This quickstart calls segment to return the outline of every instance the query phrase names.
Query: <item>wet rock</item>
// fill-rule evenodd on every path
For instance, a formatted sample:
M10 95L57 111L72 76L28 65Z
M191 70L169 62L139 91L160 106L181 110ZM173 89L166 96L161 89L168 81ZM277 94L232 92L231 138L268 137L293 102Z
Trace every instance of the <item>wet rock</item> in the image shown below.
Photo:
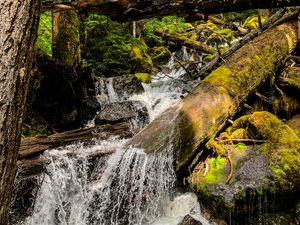
M195 219L190 215L186 215L178 225L201 225L203 224L199 221Z
M249 224L254 225L260 224L267 225L297 225L299 224L295 218L290 215L286 213L267 213L269 214L265 214L255 217L251 223Z
M96 77L97 81L96 85L97 89L97 97L100 103L100 104L104 104L112 102L122 101L127 100L130 95L142 93L144 89L141 83L138 79L138 78L133 75L124 75L118 77L104 78Z
M149 123L149 117L148 112L146 107L143 103L136 101L126 101L122 102L116 102L107 104L102 106L102 110L96 115L95 120L95 124L99 125L106 124L115 124L121 122L130 122L134 123L135 121L139 121L140 125L139 127L143 126L148 123Z
M91 75L90 71L72 67L67 65L57 63L51 60L45 59L38 59L39 69L39 85L29 100L31 103L32 110L39 112L42 116L53 129L57 131L62 131L79 128L87 121L93 118L96 113L100 108L100 104L96 100L94 80Z
M300 140L291 129L273 115L267 112L256 112L251 115L244 116L235 121L233 125L220 135L218 140L214 141L214 146L219 155L212 156L204 162L199 163L190 178L190 182L199 194L200 200L207 210L214 217L223 219L227 222L234 221L234 224L239 224L243 225L252 224L255 215L262 214L267 214L270 212L288 212L288 214L295 211L296 201L299 195L300 174L299 169L299 147ZM231 137L235 132L241 129L246 129L248 135L256 140L266 140L258 145L253 145L228 141L225 140ZM220 153L223 148L224 152Z

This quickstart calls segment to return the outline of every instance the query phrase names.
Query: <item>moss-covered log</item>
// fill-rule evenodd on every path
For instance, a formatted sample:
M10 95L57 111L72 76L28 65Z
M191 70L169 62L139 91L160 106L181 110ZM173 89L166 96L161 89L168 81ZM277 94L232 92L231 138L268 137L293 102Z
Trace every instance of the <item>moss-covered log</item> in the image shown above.
M221 66L204 79L189 95L176 105L170 108L159 117L149 124L149 126L133 138L127 145L135 145L145 149L148 154L157 151L161 151L169 144L173 145L176 150L176 166L177 170L181 168L189 162L197 152L198 148L205 143L219 131L223 128L229 118L233 117L240 109L241 106L246 100L265 80L270 74L274 74L277 65L294 49L297 38L297 30L296 23L285 23L264 33L241 48L235 53Z
M61 11L63 12L54 12L52 15L53 26L52 33L52 56L55 61L69 65L75 65L79 63L80 59L80 52L79 23L79 19L77 15L76 11L65 11L67 12Z
M204 53L212 54L216 52L216 50L210 46L202 43L198 41L193 40L183 35L180 35L175 33L171 34L158 29L158 30L155 31L155 34L161 37L165 40L173 42L180 45L185 46L192 49L199 51L206 52Z
M131 19L135 20L157 16L172 15L189 15L201 12L208 13L214 13L252 9L261 8L275 8L287 6L295 6L300 5L299 0L271 0L267 1L255 0L237 0L233 1L217 0L195 0L191 1L173 0L168 1L164 0L146 0L142 1L138 0L77 0L79 1L74 1L62 3L53 1L48 1L44 3L44 10L54 9L59 10L67 10L74 9L84 11L95 11L101 14L108 15L115 19L122 20Z

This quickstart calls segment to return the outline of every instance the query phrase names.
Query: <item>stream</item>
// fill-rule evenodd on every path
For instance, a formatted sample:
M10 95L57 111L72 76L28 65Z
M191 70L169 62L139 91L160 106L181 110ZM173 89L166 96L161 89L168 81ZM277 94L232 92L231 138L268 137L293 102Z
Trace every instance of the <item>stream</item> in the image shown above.
M22 222L23 225L115 225L178 225L185 215L189 214L204 225L209 224L201 215L197 197L191 193L179 193L176 187L176 176L173 164L173 148L170 144L161 153L146 155L142 149L134 148L127 149L123 147L127 140L115 137L104 141L96 141L95 145L87 147L80 143L75 144L59 149L46 152L45 156L52 161L47 167L47 173L42 175L43 182L38 192L32 215ZM180 100L185 93L183 88L172 84L186 74L183 68L175 69L174 59L172 56L170 62L166 65L170 70L168 74L161 72L154 76L152 84L143 84L145 92L128 96L128 100L141 102L146 106L150 122L166 109ZM122 96L117 95L112 84L112 79L106 83L107 93L105 97L107 103L122 101ZM87 157L92 151L105 151L110 149L118 149L112 154L101 157L95 162L90 162ZM130 121L133 128L142 127L138 119ZM98 84L98 99L103 99L101 88L104 84ZM95 121L90 121L87 126L92 126Z

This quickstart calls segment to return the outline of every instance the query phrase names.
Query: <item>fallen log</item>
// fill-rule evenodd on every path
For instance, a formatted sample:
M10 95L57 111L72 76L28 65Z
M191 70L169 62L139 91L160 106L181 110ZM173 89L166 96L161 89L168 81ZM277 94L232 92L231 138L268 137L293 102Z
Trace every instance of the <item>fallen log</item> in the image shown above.
M198 85L191 93L175 106L169 108L143 130L128 141L127 146L134 146L143 148L149 154L164 150L168 145L175 148L176 170L183 169L189 162L197 152L197 150L226 125L227 120L233 117L241 108L249 96L276 70L276 66L294 49L297 39L297 28L296 23L285 23L264 33L244 46L236 52L221 66L215 70ZM18 161L18 168L22 171L28 171L27 176L38 170L46 161L35 159L32 161L28 160Z
M38 175L46 171L46 167L51 161L50 159L45 157L41 155L40 157L32 159L25 159L19 160L17 161L18 175L19 178L25 178L33 176ZM88 159L92 160L98 157L100 157L106 155L112 154L117 149L111 149L103 150L99 149L98 151L93 151L92 153L88 153Z
M181 170L189 163L197 152L197 150L225 126L228 120L234 116L241 108L249 96L272 74L276 71L277 66L295 47L297 40L297 27L295 22L293 23L286 23L265 32L235 52L225 63L215 70L208 76L188 95L176 105L168 109L152 122L142 131L131 139L127 144L143 148L149 154L159 151L163 151L168 145L175 149L176 171Z
M286 10L284 9L280 9L273 15L269 18L263 23L261 28L259 27L253 30L238 41L238 43L229 48L229 49L219 56L215 58L210 62L201 68L197 74L195 74L196 77L200 77L202 78L221 63L240 48L251 40L258 36L261 32L266 30L270 28L283 22L285 22L294 18L296 18L299 13L300 9L296 9L294 12L285 14Z
M163 38L165 40L173 42L179 45L181 45L195 50L204 52L205 53L212 54L216 52L216 50L212 47L201 42L192 40L189 38L182 35L176 34L172 34L162 31L164 30L157 29L154 33L159 36Z
M288 6L295 6L300 5L300 0L274 0L270 1L252 0L220 1L212 0L198 0L190 1L174 0L170 1L162 0L148 0L144 1L130 0L79 0L77 1L47 1L42 4L42 10L77 10L85 12L97 12L97 13L110 16L114 19L122 21L129 20L127 19L136 20L158 16L173 15L180 15L184 16L199 13L215 13L246 10L248 9L267 8L276 8Z
M123 122L118 124L114 125L109 124L97 126L89 128L78 129L54 134L49 136L43 137L38 137L26 138L22 140L19 151L19 155L18 159L20 160L25 159L29 159L37 156L44 152L44 151L76 142L92 141L92 139L103 140L108 138L112 136L126 137L130 137L132 134L129 127L128 123Z

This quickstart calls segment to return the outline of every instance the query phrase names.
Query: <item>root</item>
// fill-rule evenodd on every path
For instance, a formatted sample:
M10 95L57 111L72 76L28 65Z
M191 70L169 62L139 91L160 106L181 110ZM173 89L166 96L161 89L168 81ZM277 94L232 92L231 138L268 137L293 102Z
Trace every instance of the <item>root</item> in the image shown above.
M230 152L227 153L227 158L229 162L230 166L230 172L227 178L225 183L228 184L230 183L228 182L230 182L232 178L234 173L233 168L233 162L230 155Z

